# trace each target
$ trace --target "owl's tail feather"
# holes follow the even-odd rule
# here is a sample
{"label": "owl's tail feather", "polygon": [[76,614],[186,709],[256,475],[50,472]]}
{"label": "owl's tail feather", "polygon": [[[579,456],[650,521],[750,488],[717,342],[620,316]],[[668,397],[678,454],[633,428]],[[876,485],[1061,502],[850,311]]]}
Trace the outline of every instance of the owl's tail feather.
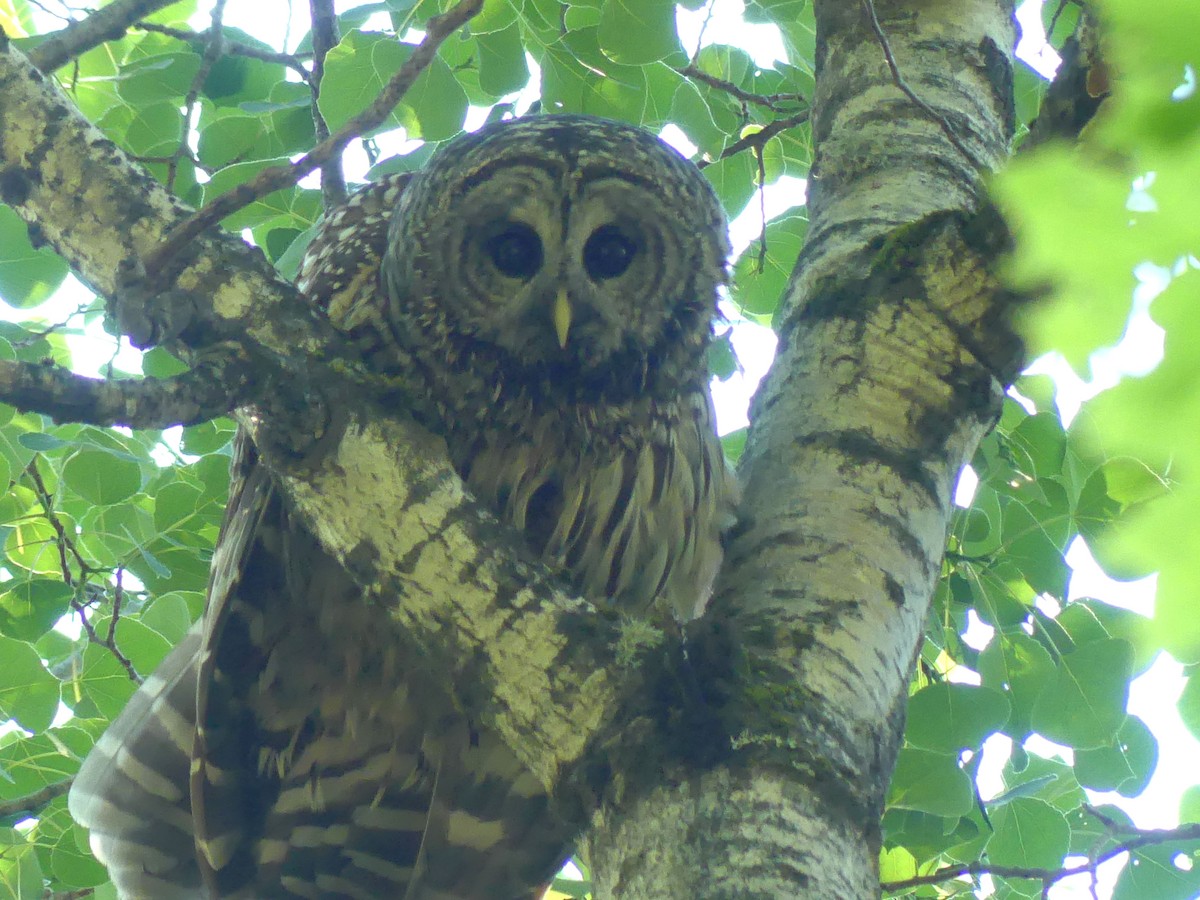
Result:
{"label": "owl's tail feather", "polygon": [[90,831],[90,843],[95,856],[105,864],[123,900],[199,900],[201,894],[187,784],[194,733],[197,666],[200,632],[197,624],[136,693],[85,760],[69,793],[68,804],[73,818]]}

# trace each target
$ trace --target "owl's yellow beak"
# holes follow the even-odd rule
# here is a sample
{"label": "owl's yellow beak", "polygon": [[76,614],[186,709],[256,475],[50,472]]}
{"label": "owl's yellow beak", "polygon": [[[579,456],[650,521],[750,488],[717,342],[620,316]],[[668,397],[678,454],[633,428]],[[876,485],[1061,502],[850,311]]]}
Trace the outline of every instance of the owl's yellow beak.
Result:
{"label": "owl's yellow beak", "polygon": [[571,306],[565,289],[560,289],[556,296],[553,309],[553,321],[560,348],[565,348],[571,323]]}

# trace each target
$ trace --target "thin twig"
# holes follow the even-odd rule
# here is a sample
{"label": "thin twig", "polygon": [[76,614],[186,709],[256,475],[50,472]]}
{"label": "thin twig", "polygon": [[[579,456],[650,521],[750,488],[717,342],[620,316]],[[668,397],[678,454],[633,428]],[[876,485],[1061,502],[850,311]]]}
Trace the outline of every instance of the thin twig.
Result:
{"label": "thin twig", "polygon": [[23,813],[33,816],[52,801],[68,792],[74,779],[68,778],[62,781],[47,786],[31,794],[11,800],[0,802],[0,820],[17,816]]}
{"label": "thin twig", "polygon": [[[231,55],[240,56],[270,63],[280,64],[292,69],[305,81],[309,80],[310,74],[303,62],[307,55],[300,53],[293,54],[270,51],[234,40],[225,34],[222,43],[223,52]],[[131,27],[147,32],[161,34],[191,44],[206,44],[210,39],[210,30],[200,31],[192,31],[161,25],[152,22],[142,21],[133,24]]]}
{"label": "thin twig", "polygon": [[236,211],[273,192],[292,186],[309,173],[340,153],[356,137],[382,124],[413,83],[431,63],[442,43],[455,31],[479,12],[484,0],[461,0],[452,10],[429,20],[425,37],[368,108],[351,119],[335,134],[323,141],[294,163],[264,169],[254,180],[238,186],[214,199],[177,228],[145,264],[145,271],[161,277],[173,259],[202,233]]}
{"label": "thin twig", "polygon": [[927,885],[941,884],[964,876],[978,876],[986,874],[1010,878],[1024,878],[1041,881],[1045,886],[1076,875],[1093,874],[1100,865],[1122,854],[1144,847],[1179,841],[1200,841],[1200,824],[1189,824],[1175,829],[1138,831],[1136,835],[1081,865],[1059,869],[1050,869],[1030,867],[996,866],[981,860],[967,864],[944,867],[929,874],[882,884],[884,891],[894,891]]}
{"label": "thin twig", "polygon": [[[810,116],[810,110],[805,110],[791,116],[775,120],[764,125],[760,130],[751,133],[726,147],[719,156],[717,160],[723,160],[748,149],[762,148],[773,137],[790,128],[798,126],[808,120]],[[702,160],[696,164],[699,169],[712,164],[712,161]]]}
{"label": "thin twig", "polygon": [[[80,598],[85,595],[89,587],[89,577],[104,571],[85,560],[54,508],[53,496],[49,491],[37,465],[37,454],[24,469],[32,484],[45,518],[56,534],[56,543],[59,553],[60,573],[64,584],[73,589],[73,595],[70,603],[72,610],[79,615],[81,625],[90,642],[106,648],[126,671],[130,679],[140,685],[143,680],[131,662],[118,647],[115,640],[115,624],[110,627],[107,638],[101,638],[87,615],[87,606]],[[74,559],[80,571],[78,578],[71,569],[70,558]]]}
{"label": "thin twig", "polygon": [[184,102],[184,113],[183,126],[178,146],[167,166],[166,188],[174,194],[179,161],[190,153],[189,142],[194,122],[196,108],[200,92],[213,67],[223,52],[223,36],[222,21],[226,0],[216,0],[213,5],[211,16],[211,24],[201,62],[193,78]]}
{"label": "thin twig", "polygon": [[85,580],[90,575],[99,571],[83,557],[54,509],[53,496],[49,491],[37,465],[38,456],[36,454],[26,466],[25,470],[33,484],[35,493],[43,510],[43,515],[56,533],[56,543],[59,550],[60,572],[64,584],[73,588],[77,585],[78,580],[71,568],[68,553],[80,570],[79,579]]}
{"label": "thin twig", "polygon": [[876,16],[873,0],[860,0],[883,52],[894,83],[912,102],[937,124],[951,143],[967,161],[974,165],[975,159],[958,137],[947,120],[914,92],[907,84],[900,71],[887,38]]}
{"label": "thin twig", "polygon": [[[319,107],[320,90],[324,75],[324,63],[326,55],[339,41],[338,25],[332,0],[310,0],[310,7],[312,26],[313,62],[311,83],[312,97],[312,111],[317,141],[325,141],[330,135],[328,125]],[[339,153],[328,160],[321,166],[321,183],[324,206],[327,210],[342,203],[346,199],[347,189]]]}
{"label": "thin twig", "polygon": [[169,378],[147,378],[122,380],[96,379],[78,375],[61,366],[0,359],[0,400],[20,409],[41,412],[58,421],[70,421],[105,426],[118,425],[155,430],[178,425],[196,424],[224,414],[249,398],[249,361],[232,347],[202,356],[188,371]]}
{"label": "thin twig", "polygon": [[177,0],[117,0],[48,37],[28,54],[30,62],[44,73],[52,72],[91,49],[107,41],[120,39],[132,24],[158,10],[170,5]]}
{"label": "thin twig", "polygon": [[780,105],[786,103],[806,103],[808,99],[797,93],[779,93],[768,95],[757,94],[744,90],[732,82],[717,77],[703,71],[694,63],[690,63],[686,66],[676,68],[676,72],[683,76],[703,83],[713,88],[724,92],[745,103],[761,106],[776,112],[781,112]]}

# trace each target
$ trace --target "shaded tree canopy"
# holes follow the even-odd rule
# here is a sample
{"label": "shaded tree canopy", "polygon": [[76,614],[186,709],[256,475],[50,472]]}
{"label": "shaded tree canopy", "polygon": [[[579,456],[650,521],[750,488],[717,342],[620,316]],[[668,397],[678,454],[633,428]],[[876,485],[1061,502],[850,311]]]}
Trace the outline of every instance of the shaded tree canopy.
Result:
{"label": "shaded tree canopy", "polygon": [[[250,4],[121,0],[92,6],[0,1],[0,400],[0,539],[0,898],[111,896],[111,885],[66,811],[65,793],[87,750],[201,611],[235,428],[249,429],[293,505],[369,598],[402,596],[394,637],[439,666],[462,709],[505,737],[580,834],[582,882],[565,874],[554,887],[572,897],[877,896],[1035,896],[1194,897],[1200,890],[1200,797],[1161,724],[1173,698],[1135,709],[1129,687],[1144,672],[1181,689],[1178,715],[1200,736],[1200,617],[1194,616],[1196,425],[1192,324],[1200,118],[1196,73],[1200,12],[1187,2],[1045,2],[1039,26],[1063,62],[1050,80],[1013,55],[1021,32],[1011,2],[748,0],[739,19],[779,39],[783,58],[758,59],[721,17],[730,3],[593,0],[390,0],[384,3],[289,2],[274,44],[229,23]],[[739,328],[773,328],[780,350],[742,428],[723,438],[746,495],[710,612],[680,636],[587,608],[532,565],[462,488],[438,441],[390,407],[355,352],[289,286],[320,216],[360,181],[420,167],[437,145],[491,118],[564,111],[609,116],[664,134],[702,167],[732,219],[749,210],[761,234],[732,259],[727,313],[709,362],[718,381],[739,381]],[[1080,590],[1085,571],[1127,581],[1158,573],[1154,603]],[[1126,804],[1156,779],[1174,782],[1154,822]],[[784,176],[808,185],[776,212]]]}

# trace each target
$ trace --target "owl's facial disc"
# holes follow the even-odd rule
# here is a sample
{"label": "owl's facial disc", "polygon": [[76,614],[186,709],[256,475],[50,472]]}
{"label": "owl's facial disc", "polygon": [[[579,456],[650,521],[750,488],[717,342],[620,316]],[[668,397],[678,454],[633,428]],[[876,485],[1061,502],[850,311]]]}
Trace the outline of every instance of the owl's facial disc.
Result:
{"label": "owl's facial disc", "polygon": [[461,261],[451,273],[436,272],[438,295],[457,298],[449,313],[456,319],[458,332],[502,350],[520,365],[565,365],[584,369],[603,367],[619,352],[653,346],[676,311],[662,300],[687,284],[697,261],[694,249],[680,245],[666,199],[623,177],[535,167],[515,163],[491,171],[488,178],[468,187],[440,212],[445,218],[431,231],[445,248],[437,257]]}

